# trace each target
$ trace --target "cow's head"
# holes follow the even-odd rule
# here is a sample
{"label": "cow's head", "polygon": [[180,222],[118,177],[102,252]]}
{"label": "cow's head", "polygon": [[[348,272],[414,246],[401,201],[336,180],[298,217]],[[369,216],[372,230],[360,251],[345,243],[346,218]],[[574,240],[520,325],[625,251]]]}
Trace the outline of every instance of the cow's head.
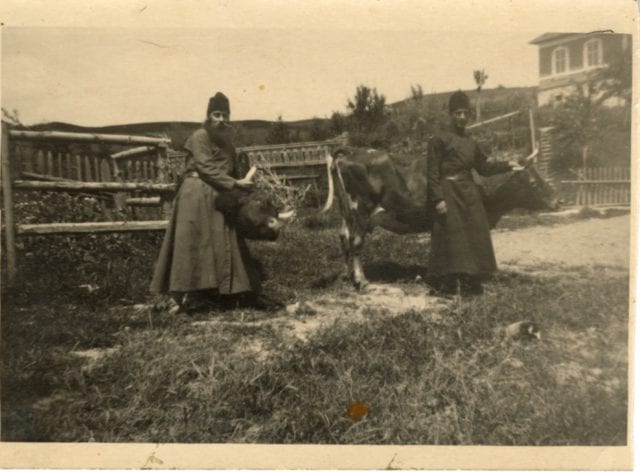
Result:
{"label": "cow's head", "polygon": [[556,189],[540,175],[533,162],[529,160],[525,165],[524,169],[509,172],[485,179],[483,187],[485,205],[489,222],[492,227],[497,223],[501,216],[513,209],[520,208],[531,210],[546,210],[555,211],[560,208],[560,202]]}
{"label": "cow's head", "polygon": [[264,240],[275,241],[278,237],[281,229],[287,220],[291,218],[294,212],[280,212],[267,196],[259,192],[249,193],[237,189],[220,193],[216,200],[216,208],[224,214],[229,225],[235,227],[241,237],[253,240]]}

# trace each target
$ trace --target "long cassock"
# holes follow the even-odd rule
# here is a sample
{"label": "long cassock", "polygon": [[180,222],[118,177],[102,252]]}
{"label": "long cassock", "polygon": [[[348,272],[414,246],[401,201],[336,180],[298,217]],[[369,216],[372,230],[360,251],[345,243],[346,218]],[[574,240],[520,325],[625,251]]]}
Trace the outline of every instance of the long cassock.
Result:
{"label": "long cassock", "polygon": [[510,171],[510,165],[505,162],[489,163],[476,142],[470,137],[452,130],[439,133],[430,140],[427,164],[428,192],[431,209],[442,200],[446,201],[447,211],[445,215],[435,215],[431,238],[431,252],[428,269],[435,275],[463,274],[485,277],[495,271],[497,267],[490,235],[490,230],[480,191],[473,179],[471,170],[475,169],[480,175],[490,175]]}
{"label": "long cassock", "polygon": [[188,153],[183,179],[174,202],[173,211],[155,268],[150,290],[154,293],[176,293],[215,289],[221,294],[232,294],[251,291],[259,293],[259,277],[250,257],[244,240],[238,237],[234,229],[226,225],[223,214],[215,209],[214,202],[220,191],[228,190],[234,187],[233,173],[236,166],[235,150],[229,143],[223,145],[217,133],[208,123],[188,137],[185,148]]}

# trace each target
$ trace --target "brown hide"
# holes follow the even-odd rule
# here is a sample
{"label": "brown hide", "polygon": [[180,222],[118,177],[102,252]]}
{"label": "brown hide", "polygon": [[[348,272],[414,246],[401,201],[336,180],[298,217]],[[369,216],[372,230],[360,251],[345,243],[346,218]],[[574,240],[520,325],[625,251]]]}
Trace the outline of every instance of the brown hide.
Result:
{"label": "brown hide", "polygon": [[383,151],[353,149],[336,153],[337,157],[336,162],[344,182],[345,189],[352,201],[357,204],[355,211],[365,220],[379,206],[386,212],[375,215],[368,223],[364,223],[365,231],[371,230],[373,226],[380,225],[391,231],[404,233],[412,231],[408,226],[418,225],[422,227],[426,216],[427,195],[426,178],[426,161],[422,159],[414,159],[408,167],[404,169],[394,163],[390,155]]}
{"label": "brown hide", "polygon": [[[357,204],[355,210],[358,216],[360,230],[367,232],[372,230],[374,226],[380,226],[398,234],[429,232],[432,214],[428,209],[427,197],[426,156],[422,156],[412,159],[408,166],[397,165],[387,152],[372,150],[348,148],[339,150],[335,153],[337,166],[341,173],[345,188],[352,201]],[[520,208],[535,210],[557,210],[559,205],[555,190],[542,179],[533,165],[529,165],[525,170],[486,177],[479,177],[476,181],[480,186],[491,227],[495,227],[501,216],[513,209]],[[385,211],[370,215],[378,207],[382,207]]]}

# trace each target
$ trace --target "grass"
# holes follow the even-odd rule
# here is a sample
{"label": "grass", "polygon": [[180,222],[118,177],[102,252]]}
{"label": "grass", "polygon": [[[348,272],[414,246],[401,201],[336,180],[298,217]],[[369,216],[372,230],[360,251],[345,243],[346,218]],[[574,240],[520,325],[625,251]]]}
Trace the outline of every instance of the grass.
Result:
{"label": "grass", "polygon": [[[628,283],[626,277],[606,275],[597,269],[569,272],[560,277],[531,277],[516,273],[498,272],[482,297],[454,302],[439,322],[416,310],[391,318],[382,309],[368,310],[366,323],[352,322],[347,314],[334,324],[321,329],[306,342],[294,341],[263,313],[234,311],[218,315],[200,314],[195,319],[214,322],[194,326],[192,318],[154,312],[150,306],[91,304],[76,296],[64,302],[13,299],[2,308],[2,441],[213,442],[396,444],[615,445],[626,444]],[[270,277],[265,283],[267,291],[289,302],[311,297],[338,296],[351,290],[340,278],[342,261],[334,222],[329,218],[309,223],[304,219],[284,233],[277,244],[263,243],[252,245]],[[419,292],[428,288],[414,277],[426,273],[427,246],[416,235],[400,238],[377,231],[368,243],[364,259],[367,276],[373,281],[396,284]],[[542,326],[542,342],[511,342],[500,338],[493,329],[526,318]],[[87,362],[74,351],[117,346],[117,350],[95,362]],[[348,417],[347,408],[356,401],[368,405],[368,413],[358,422]],[[136,301],[150,301],[141,289]],[[304,312],[305,320],[317,316]]]}

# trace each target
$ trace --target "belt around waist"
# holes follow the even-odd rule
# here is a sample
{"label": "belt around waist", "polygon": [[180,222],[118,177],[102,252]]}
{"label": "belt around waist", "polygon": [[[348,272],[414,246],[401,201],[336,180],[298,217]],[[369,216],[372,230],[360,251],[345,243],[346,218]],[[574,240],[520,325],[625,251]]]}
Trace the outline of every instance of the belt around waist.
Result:
{"label": "belt around waist", "polygon": [[444,177],[448,180],[457,181],[473,181],[473,177],[472,177],[471,173],[463,172],[460,173],[451,175]]}

